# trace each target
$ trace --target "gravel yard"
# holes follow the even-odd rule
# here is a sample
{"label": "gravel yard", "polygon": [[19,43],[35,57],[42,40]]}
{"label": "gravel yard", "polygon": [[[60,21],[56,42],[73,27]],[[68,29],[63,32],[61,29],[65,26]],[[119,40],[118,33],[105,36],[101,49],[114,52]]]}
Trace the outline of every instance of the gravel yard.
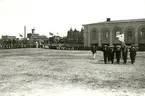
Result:
{"label": "gravel yard", "polygon": [[38,49],[14,49],[0,50],[0,96],[82,96],[138,96],[145,96],[145,52],[137,52],[136,63],[133,65],[131,64],[129,59],[127,64],[123,64],[121,59],[121,64],[116,64],[118,63],[113,64],[109,63],[110,64],[104,64],[103,59],[102,52],[97,52],[96,59],[94,60],[92,59],[92,55],[90,51],[84,51],[62,50]]}

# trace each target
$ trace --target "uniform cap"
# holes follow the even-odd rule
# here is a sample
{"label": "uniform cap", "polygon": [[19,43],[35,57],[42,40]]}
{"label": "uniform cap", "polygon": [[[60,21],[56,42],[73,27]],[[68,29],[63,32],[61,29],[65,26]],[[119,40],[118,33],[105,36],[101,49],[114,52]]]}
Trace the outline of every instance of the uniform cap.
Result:
{"label": "uniform cap", "polygon": [[117,47],[122,47],[119,45],[117,45]]}
{"label": "uniform cap", "polygon": [[103,45],[106,46],[108,45]]}
{"label": "uniform cap", "polygon": [[110,47],[114,47],[112,44]]}

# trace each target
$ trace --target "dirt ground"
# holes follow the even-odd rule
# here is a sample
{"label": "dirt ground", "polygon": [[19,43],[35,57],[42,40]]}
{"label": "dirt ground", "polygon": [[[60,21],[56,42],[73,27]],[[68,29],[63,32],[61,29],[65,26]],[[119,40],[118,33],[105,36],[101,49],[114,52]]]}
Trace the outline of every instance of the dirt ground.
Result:
{"label": "dirt ground", "polygon": [[96,59],[94,60],[92,59],[92,55],[90,51],[84,51],[62,50],[38,49],[9,49],[5,50],[0,50],[0,96],[82,96],[138,96],[145,96],[145,52],[137,52],[136,63],[133,65],[131,64],[129,59],[127,64],[123,64],[123,62],[121,59],[121,64],[116,64],[118,63],[113,64],[109,63],[110,64],[104,64],[102,54],[102,52],[97,52]]}

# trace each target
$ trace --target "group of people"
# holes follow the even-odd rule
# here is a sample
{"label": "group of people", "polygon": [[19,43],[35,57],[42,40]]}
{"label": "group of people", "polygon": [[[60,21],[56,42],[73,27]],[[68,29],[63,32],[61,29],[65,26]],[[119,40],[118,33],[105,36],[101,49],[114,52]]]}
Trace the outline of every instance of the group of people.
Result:
{"label": "group of people", "polygon": [[6,38],[8,39],[1,39],[0,42],[1,48],[6,49],[19,48],[23,47],[21,46],[27,43],[26,40],[19,40],[18,38],[10,39]]}
{"label": "group of people", "polygon": [[[135,60],[137,49],[133,43],[130,47],[130,49],[128,46],[124,45],[120,46],[122,45],[112,46],[110,46],[104,45],[101,50],[103,52],[104,62],[106,64],[109,62],[111,62],[113,65],[115,57],[117,62],[119,65],[120,62],[121,56],[124,62],[125,65],[127,62],[128,57],[128,53],[129,53],[132,65],[133,64],[135,63]],[[95,54],[97,50],[98,49],[94,46],[93,45],[91,49],[93,56],[94,60],[95,58]]]}
{"label": "group of people", "polygon": [[27,40],[26,38],[24,39],[20,39],[16,38],[12,39],[5,38],[7,39],[0,39],[0,50],[1,48],[4,49],[9,49],[22,48],[43,48],[43,42],[39,42],[34,40]]}

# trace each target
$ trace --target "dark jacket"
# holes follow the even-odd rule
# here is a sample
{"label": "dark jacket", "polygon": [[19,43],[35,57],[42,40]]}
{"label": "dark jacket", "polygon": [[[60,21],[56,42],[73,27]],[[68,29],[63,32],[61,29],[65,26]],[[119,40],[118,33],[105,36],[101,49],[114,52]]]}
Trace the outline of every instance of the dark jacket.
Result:
{"label": "dark jacket", "polygon": [[137,49],[135,48],[137,47],[131,47],[130,50],[130,56],[136,56]]}
{"label": "dark jacket", "polygon": [[104,56],[108,57],[108,47],[103,47],[102,50]]}
{"label": "dark jacket", "polygon": [[96,53],[97,49],[94,45],[91,49],[91,51],[93,54]]}
{"label": "dark jacket", "polygon": [[122,54],[123,58],[127,58],[128,50],[128,48],[126,47],[122,47]]}
{"label": "dark jacket", "polygon": [[116,58],[119,59],[121,58],[121,49],[122,48],[118,47],[116,49]]}

